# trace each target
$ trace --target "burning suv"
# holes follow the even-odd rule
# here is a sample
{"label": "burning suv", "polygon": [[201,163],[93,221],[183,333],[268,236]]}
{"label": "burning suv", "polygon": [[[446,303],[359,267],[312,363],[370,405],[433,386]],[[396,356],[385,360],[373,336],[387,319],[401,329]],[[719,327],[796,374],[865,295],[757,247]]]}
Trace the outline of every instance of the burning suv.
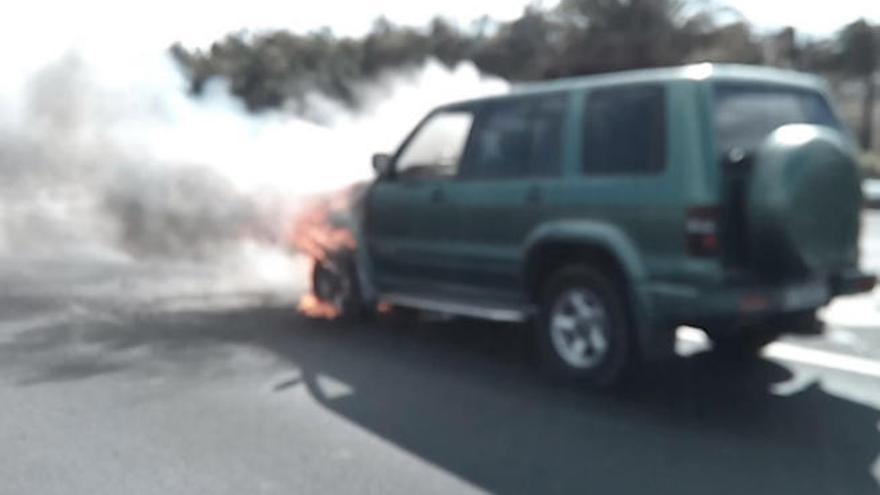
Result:
{"label": "burning suv", "polygon": [[688,325],[704,329],[717,349],[753,352],[785,333],[818,332],[815,312],[836,296],[872,290],[876,278],[859,271],[860,212],[862,197],[852,142],[833,112],[820,81],[808,75],[765,68],[701,65],[563,80],[529,86],[506,95],[446,105],[428,114],[393,155],[375,155],[376,181],[357,190],[347,212],[336,215],[325,233],[334,249],[315,255],[314,301],[344,316],[358,315],[380,303],[491,320],[533,323],[536,346],[549,370],[597,386],[610,386],[641,360],[671,355],[677,326]]}

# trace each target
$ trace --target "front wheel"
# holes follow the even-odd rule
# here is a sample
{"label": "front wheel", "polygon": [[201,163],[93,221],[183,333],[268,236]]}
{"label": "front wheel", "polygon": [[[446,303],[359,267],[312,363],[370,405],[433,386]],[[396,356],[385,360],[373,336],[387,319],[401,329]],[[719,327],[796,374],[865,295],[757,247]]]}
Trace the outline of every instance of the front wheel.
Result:
{"label": "front wheel", "polygon": [[365,317],[367,312],[361,296],[360,286],[354,261],[348,256],[339,255],[327,260],[315,261],[312,274],[312,293],[318,300],[332,308],[336,318],[344,320],[356,320]]}
{"label": "front wheel", "polygon": [[575,265],[561,269],[551,276],[544,289],[540,304],[541,311],[537,330],[542,363],[555,375],[585,383],[598,388],[608,387],[618,382],[633,364],[631,328],[626,310],[625,296],[619,281],[599,271],[586,266]]}

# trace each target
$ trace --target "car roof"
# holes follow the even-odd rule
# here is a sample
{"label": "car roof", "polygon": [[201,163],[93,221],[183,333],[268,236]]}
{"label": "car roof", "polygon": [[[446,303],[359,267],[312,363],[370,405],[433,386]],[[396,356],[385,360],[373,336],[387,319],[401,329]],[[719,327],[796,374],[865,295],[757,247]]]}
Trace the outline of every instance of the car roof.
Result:
{"label": "car roof", "polygon": [[675,67],[644,69],[560,79],[542,82],[521,84],[514,85],[509,93],[462,101],[441,107],[441,109],[453,109],[474,106],[485,102],[512,99],[529,95],[568,91],[633,84],[684,82],[738,82],[788,86],[802,89],[824,91],[825,83],[820,77],[805,73],[768,67],[730,64],[711,64],[707,63]]}

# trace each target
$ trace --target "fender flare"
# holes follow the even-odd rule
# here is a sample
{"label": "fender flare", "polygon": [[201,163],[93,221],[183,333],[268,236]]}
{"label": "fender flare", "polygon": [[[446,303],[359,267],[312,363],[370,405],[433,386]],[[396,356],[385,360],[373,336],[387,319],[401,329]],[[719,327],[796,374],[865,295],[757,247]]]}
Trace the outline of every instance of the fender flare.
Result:
{"label": "fender flare", "polygon": [[582,245],[594,249],[598,249],[612,257],[617,263],[625,278],[626,295],[631,309],[633,323],[639,350],[643,356],[664,356],[669,354],[670,347],[675,341],[658,328],[654,317],[653,300],[644,288],[647,277],[647,270],[635,244],[622,230],[606,223],[586,220],[563,220],[542,225],[529,234],[523,246],[523,279],[528,284],[534,274],[529,273],[535,269],[534,257],[542,247],[554,244]]}

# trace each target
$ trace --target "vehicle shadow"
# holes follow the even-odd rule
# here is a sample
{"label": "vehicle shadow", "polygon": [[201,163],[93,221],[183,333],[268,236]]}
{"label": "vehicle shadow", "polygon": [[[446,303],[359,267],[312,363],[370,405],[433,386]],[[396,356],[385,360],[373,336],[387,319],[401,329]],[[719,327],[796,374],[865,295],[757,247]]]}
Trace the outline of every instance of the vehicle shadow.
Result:
{"label": "vehicle shadow", "polygon": [[[880,486],[870,471],[880,451],[878,429],[880,411],[830,395],[815,384],[784,397],[771,394],[770,387],[793,377],[787,368],[769,361],[731,362],[709,352],[650,368],[644,376],[615,393],[593,394],[575,386],[549,383],[522,362],[523,350],[509,334],[510,328],[467,322],[418,328],[399,345],[409,346],[407,355],[395,358],[382,352],[360,359],[343,358],[328,366],[326,360],[291,354],[291,358],[303,365],[303,380],[313,396],[326,407],[456,475],[493,493],[727,493],[876,494]],[[354,393],[334,398],[323,391],[316,377],[325,373],[348,384]]]}
{"label": "vehicle shadow", "polygon": [[[201,362],[189,349],[211,354],[210,349],[247,345],[271,352],[300,373],[296,379],[284,378],[270,388],[281,395],[301,385],[325,408],[452,474],[492,493],[730,493],[867,494],[879,491],[872,466],[878,458],[878,410],[829,394],[815,383],[785,396],[774,395],[769,387],[792,378],[789,369],[766,360],[736,364],[707,352],[650,368],[643,378],[614,393],[591,393],[574,386],[556,384],[542,378],[530,361],[528,340],[522,328],[463,321],[349,325],[305,320],[286,308],[257,308],[215,313],[160,315],[140,318],[135,326],[95,326],[79,336],[107,358],[139,348],[144,360]],[[60,342],[49,338],[18,347],[16,353],[45,352]],[[346,385],[344,394],[326,387],[326,377]],[[41,381],[72,379],[60,373],[42,376]],[[107,373],[120,373],[118,368],[105,366]],[[98,360],[94,373],[105,372]]]}

